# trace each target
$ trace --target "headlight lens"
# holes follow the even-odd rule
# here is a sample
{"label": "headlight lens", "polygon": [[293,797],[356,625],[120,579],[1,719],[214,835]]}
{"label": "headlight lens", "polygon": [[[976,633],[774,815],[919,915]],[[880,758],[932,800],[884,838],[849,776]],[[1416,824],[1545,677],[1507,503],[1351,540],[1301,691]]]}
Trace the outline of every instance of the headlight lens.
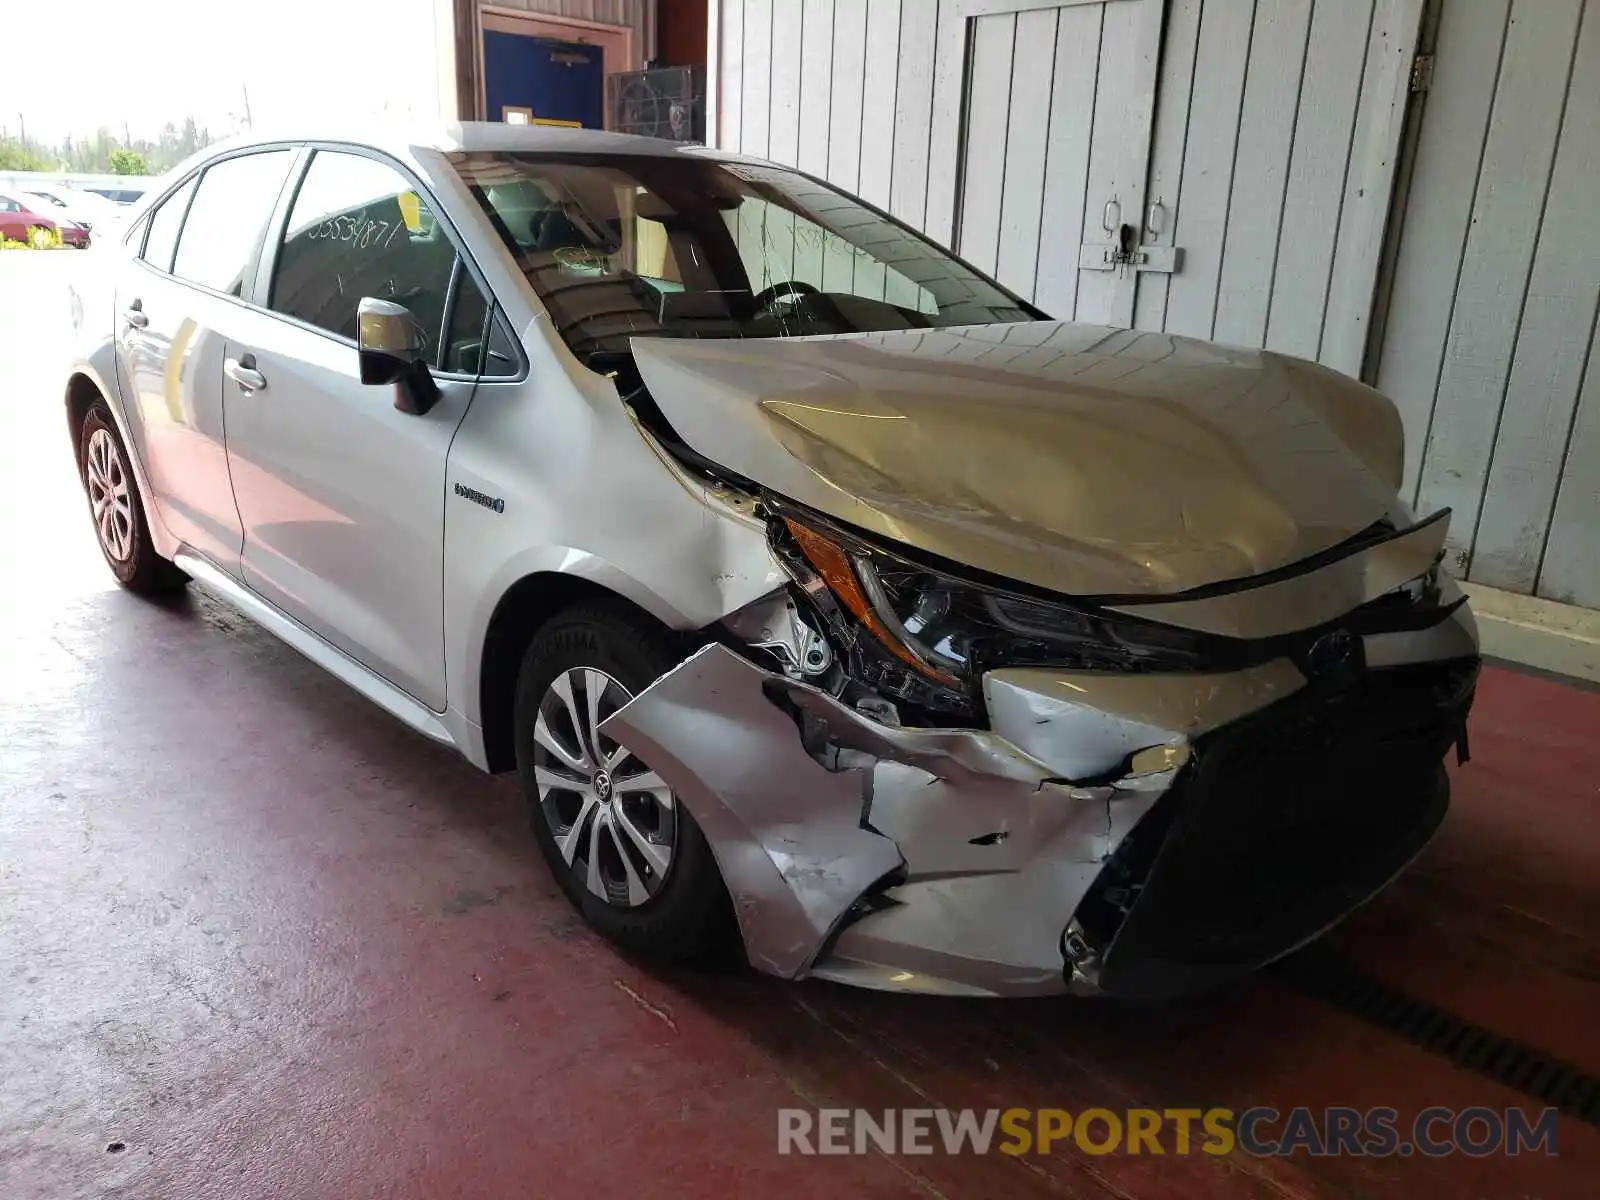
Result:
{"label": "headlight lens", "polygon": [[[839,531],[786,516],[782,522],[806,561],[834,597],[887,653],[935,690],[968,694],[984,671],[1000,666],[1043,666],[1069,670],[1118,672],[1193,671],[1206,669],[1210,644],[1205,635],[1107,612],[1077,608],[1068,603],[1043,600],[970,582],[908,561]],[[896,695],[909,696],[908,687],[888,687]]]}
{"label": "headlight lens", "polygon": [[773,547],[828,624],[848,678],[874,692],[922,707],[928,717],[954,713],[975,718],[981,710],[980,680],[985,672],[999,667],[1036,667],[1081,673],[1201,673],[1236,670],[1279,657],[1314,671],[1310,657],[1320,637],[1336,627],[1359,636],[1428,628],[1459,608],[1465,597],[1444,598],[1445,580],[1437,563],[1426,573],[1328,624],[1274,637],[1239,639],[1157,623],[1088,602],[1042,597],[1009,588],[1004,581],[966,578],[918,563],[814,516],[782,505],[772,527]]}
{"label": "headlight lens", "polygon": [[873,598],[878,614],[923,663],[959,676],[1001,666],[1042,665],[1085,671],[1139,672],[1197,670],[1203,662],[1202,639],[1190,632],[1110,613],[1081,610],[1064,603],[1044,601],[974,585],[889,559],[880,553],[857,555],[853,560],[868,595]]}

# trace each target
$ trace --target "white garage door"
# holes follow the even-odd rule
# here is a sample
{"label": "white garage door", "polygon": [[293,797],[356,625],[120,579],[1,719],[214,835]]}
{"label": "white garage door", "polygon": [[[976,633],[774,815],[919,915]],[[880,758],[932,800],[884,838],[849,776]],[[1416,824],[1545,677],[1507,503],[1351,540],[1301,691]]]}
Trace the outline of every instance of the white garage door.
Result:
{"label": "white garage door", "polygon": [[[1360,373],[1422,0],[1351,0],[1315,6],[1311,0],[1114,0],[970,20],[959,249],[1056,315],[1283,350]],[[1130,224],[1136,262],[1106,272],[1103,247]],[[1044,227],[1033,262],[1013,251],[1037,223]]]}
{"label": "white garage door", "polygon": [[[1054,315],[1277,348],[1360,372],[1422,0],[1080,0],[724,0],[718,11],[717,144],[796,165],[859,193],[989,269]],[[1092,270],[1125,223],[1145,261],[1120,270]],[[1182,265],[1166,273],[1177,249]]]}

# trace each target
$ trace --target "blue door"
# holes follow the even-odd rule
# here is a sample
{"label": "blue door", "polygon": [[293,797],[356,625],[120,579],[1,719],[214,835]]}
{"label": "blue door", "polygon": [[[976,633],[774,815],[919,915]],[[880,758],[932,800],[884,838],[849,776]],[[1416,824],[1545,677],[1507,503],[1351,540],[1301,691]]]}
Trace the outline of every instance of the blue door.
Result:
{"label": "blue door", "polygon": [[494,31],[484,31],[484,56],[486,119],[502,122],[507,108],[531,110],[533,119],[582,125],[587,128],[603,128],[604,80],[603,48],[597,46]]}

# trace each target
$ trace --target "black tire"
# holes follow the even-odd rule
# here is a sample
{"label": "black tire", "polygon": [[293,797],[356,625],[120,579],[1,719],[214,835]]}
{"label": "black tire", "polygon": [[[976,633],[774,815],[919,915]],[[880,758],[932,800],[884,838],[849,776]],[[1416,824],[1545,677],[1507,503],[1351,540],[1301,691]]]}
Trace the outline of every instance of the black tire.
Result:
{"label": "black tire", "polygon": [[121,585],[131,591],[143,595],[166,595],[180,590],[188,583],[188,576],[170,561],[160,556],[154,545],[129,457],[112,416],[103,401],[96,400],[90,407],[82,426],[77,451],[80,476],[94,521],[94,511],[90,480],[90,447],[99,432],[109,436],[110,450],[116,457],[116,468],[127,489],[129,546],[127,554],[119,557],[96,529],[96,540],[108,565]]}
{"label": "black tire", "polygon": [[542,701],[557,678],[575,668],[593,668],[604,672],[634,696],[682,660],[667,636],[621,604],[585,603],[565,610],[542,627],[527,649],[519,675],[515,706],[515,748],[520,780],[535,838],[559,886],[593,929],[627,951],[658,962],[678,962],[722,954],[737,935],[731,904],[710,847],[681,801],[674,803],[676,829],[672,860],[653,895],[636,907],[621,907],[594,894],[563,857],[541,803],[534,770],[535,754],[534,724]]}

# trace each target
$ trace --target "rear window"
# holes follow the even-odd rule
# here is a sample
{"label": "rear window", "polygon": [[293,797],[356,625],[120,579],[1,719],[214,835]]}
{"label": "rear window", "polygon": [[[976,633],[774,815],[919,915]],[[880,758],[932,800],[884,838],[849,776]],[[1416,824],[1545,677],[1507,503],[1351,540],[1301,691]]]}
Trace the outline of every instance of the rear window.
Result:
{"label": "rear window", "polygon": [[164,272],[171,270],[178,235],[195,189],[197,179],[190,179],[157,206],[148,220],[148,231],[142,256],[146,262]]}

